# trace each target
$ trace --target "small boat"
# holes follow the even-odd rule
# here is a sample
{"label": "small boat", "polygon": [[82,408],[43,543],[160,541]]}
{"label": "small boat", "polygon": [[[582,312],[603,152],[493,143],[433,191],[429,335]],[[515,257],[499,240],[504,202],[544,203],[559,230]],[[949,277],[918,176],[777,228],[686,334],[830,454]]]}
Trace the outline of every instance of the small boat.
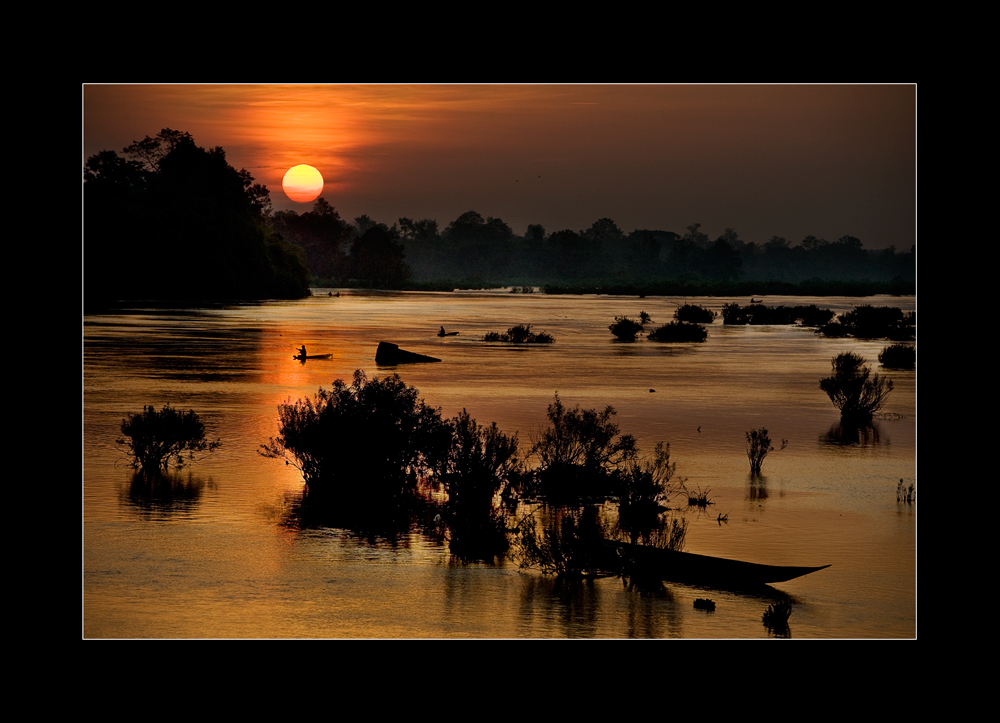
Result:
{"label": "small boat", "polygon": [[460,333],[456,331],[450,332],[446,332],[443,326],[442,326],[437,334],[437,336],[441,337],[458,335]]}
{"label": "small boat", "polygon": [[298,355],[293,355],[292,359],[303,361],[310,359],[328,359],[332,357],[332,354],[318,354],[306,355],[296,354]]}
{"label": "small boat", "polygon": [[733,588],[752,588],[772,583],[783,582],[830,567],[830,565],[814,566],[776,566],[702,555],[628,543],[609,542],[608,546],[618,557],[619,563],[664,580]]}

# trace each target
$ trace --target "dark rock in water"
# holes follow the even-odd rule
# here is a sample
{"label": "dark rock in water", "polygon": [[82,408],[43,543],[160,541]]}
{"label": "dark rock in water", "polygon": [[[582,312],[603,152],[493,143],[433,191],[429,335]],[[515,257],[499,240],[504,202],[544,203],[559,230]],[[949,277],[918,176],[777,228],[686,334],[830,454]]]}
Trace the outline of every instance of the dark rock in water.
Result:
{"label": "dark rock in water", "polygon": [[375,357],[376,364],[383,365],[394,365],[408,363],[417,363],[440,362],[440,359],[400,349],[396,344],[385,342],[380,342]]}

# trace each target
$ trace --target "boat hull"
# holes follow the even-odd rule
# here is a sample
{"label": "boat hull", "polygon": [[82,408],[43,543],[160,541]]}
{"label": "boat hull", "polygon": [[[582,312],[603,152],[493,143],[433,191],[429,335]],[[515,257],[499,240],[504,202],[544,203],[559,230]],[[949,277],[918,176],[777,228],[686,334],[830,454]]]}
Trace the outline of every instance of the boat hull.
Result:
{"label": "boat hull", "polygon": [[813,566],[776,566],[708,556],[625,543],[613,543],[612,548],[623,569],[671,581],[740,588],[754,587],[791,580],[826,568],[831,565]]}

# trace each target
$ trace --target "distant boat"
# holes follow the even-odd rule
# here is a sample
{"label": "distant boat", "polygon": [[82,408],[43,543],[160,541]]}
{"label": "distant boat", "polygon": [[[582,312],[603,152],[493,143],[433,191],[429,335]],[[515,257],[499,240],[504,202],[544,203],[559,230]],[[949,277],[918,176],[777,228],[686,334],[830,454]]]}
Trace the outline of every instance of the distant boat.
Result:
{"label": "distant boat", "polygon": [[452,332],[446,332],[443,326],[441,325],[440,330],[437,334],[437,336],[441,337],[458,335],[460,333],[456,331]]}
{"label": "distant boat", "polygon": [[306,355],[296,354],[292,358],[297,360],[304,361],[308,359],[328,359],[332,357],[332,354]]}

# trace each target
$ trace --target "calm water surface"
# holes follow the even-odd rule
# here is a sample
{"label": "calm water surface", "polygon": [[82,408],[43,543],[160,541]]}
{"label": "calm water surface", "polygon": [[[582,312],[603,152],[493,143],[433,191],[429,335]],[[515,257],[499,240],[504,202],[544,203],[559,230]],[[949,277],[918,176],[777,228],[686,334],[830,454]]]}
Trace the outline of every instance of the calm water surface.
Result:
{"label": "calm water surface", "polygon": [[[876,357],[886,342],[827,339],[796,326],[727,327],[717,318],[703,344],[616,343],[607,328],[615,316],[649,313],[656,324],[670,321],[677,306],[691,302],[719,311],[725,303],[749,299],[581,296],[493,293],[382,293],[317,290],[306,300],[198,310],[150,309],[84,317],[83,636],[91,638],[765,638],[761,614],[774,599],[792,599],[791,638],[913,638],[917,633],[915,506],[896,503],[896,482],[916,483],[916,372],[882,371]],[[750,595],[668,583],[658,595],[627,590],[616,578],[572,584],[505,565],[464,564],[451,560],[446,543],[415,533],[391,541],[360,539],[345,529],[299,529],[287,523],[290,504],[303,487],[297,470],[256,454],[258,446],[277,433],[277,406],[350,378],[356,368],[374,377],[396,372],[447,417],[466,409],[481,423],[493,421],[527,445],[546,422],[546,409],[556,391],[567,406],[615,407],[622,432],[634,434],[645,453],[664,440],[689,488],[707,490],[714,503],[707,511],[688,511],[687,551],[776,564],[829,565],[833,567]],[[114,441],[125,414],[167,404],[197,411],[223,449],[185,469],[169,490],[137,486]],[[863,438],[842,438],[838,413],[817,385],[841,351],[856,351],[895,383],[884,418]],[[816,304],[840,313],[863,303],[915,310],[915,296],[863,298],[766,297],[766,305]],[[766,457],[763,481],[750,481],[744,432],[762,426],[788,445]],[[483,334],[522,323],[553,334],[555,344],[525,348],[481,342]],[[379,340],[443,359],[441,363],[379,369],[373,359]],[[300,344],[331,359],[297,362],[291,358]],[[698,596],[716,601],[714,614],[692,608]],[[438,339],[439,326],[460,334]]]}

